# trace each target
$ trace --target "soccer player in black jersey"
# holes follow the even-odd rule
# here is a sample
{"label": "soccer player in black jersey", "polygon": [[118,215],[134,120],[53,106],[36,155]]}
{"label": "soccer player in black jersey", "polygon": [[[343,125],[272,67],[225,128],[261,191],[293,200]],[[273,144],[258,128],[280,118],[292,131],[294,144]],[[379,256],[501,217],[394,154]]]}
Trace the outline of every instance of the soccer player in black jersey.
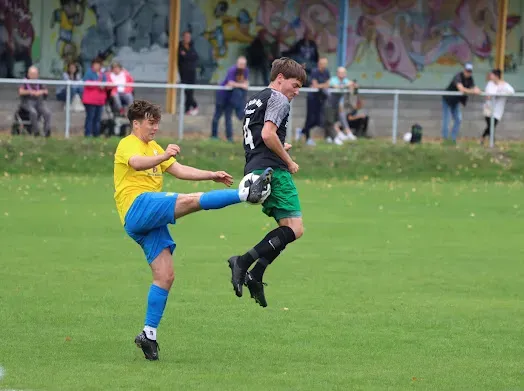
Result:
{"label": "soccer player in black jersey", "polygon": [[[251,173],[260,175],[268,166],[273,169],[270,194],[263,204],[263,212],[277,221],[278,227],[270,232],[256,245],[244,254],[239,256],[232,256],[228,261],[232,274],[232,285],[237,296],[241,298],[243,285],[247,286],[253,299],[263,307],[267,306],[264,291],[263,275],[266,269],[288,244],[301,237],[303,233],[302,214],[297,189],[291,176],[300,169],[287,152],[291,146],[285,142],[291,101],[299,92],[307,77],[304,68],[292,59],[281,58],[273,62],[271,72],[271,81],[268,87],[252,96],[246,104],[243,126],[244,146],[246,160],[244,175]],[[248,270],[254,264],[253,268]]]}

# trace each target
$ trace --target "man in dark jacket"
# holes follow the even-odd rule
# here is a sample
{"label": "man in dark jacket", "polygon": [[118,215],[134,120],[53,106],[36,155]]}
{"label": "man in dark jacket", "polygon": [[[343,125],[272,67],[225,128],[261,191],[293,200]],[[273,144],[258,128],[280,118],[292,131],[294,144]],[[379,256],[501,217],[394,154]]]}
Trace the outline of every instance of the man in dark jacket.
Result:
{"label": "man in dark jacket", "polygon": [[[183,33],[183,38],[179,45],[178,54],[178,64],[181,81],[184,84],[195,84],[196,80],[196,69],[199,59],[197,52],[195,51],[190,32],[188,31]],[[194,90],[190,89],[185,89],[185,113],[191,115],[198,115],[198,105],[194,98]]]}
{"label": "man in dark jacket", "polygon": [[477,95],[481,93],[480,89],[476,86],[472,75],[473,71],[473,67],[471,63],[466,63],[462,72],[456,74],[446,89],[446,91],[459,92],[465,94],[461,96],[443,96],[442,101],[442,139],[447,141],[449,132],[449,125],[450,117],[452,117],[454,122],[451,133],[452,142],[455,143],[459,132],[462,120],[462,115],[460,105],[466,106],[468,99],[468,95]]}

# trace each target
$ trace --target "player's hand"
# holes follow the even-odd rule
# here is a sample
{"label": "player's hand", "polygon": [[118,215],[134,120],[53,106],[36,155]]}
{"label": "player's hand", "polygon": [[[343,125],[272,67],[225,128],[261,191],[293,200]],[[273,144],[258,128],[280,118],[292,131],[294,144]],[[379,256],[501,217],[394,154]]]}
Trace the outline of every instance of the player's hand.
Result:
{"label": "player's hand", "polygon": [[295,174],[299,169],[299,165],[293,161],[289,164],[288,163],[288,168],[291,174]]}
{"label": "player's hand", "polygon": [[226,172],[222,171],[218,171],[213,173],[213,181],[218,183],[222,183],[229,187],[233,184],[233,177],[229,174]]}
{"label": "player's hand", "polygon": [[172,157],[174,157],[178,154],[180,153],[180,148],[178,145],[174,144],[169,144],[165,150],[164,154],[167,160]]}
{"label": "player's hand", "polygon": [[284,143],[284,149],[287,151],[291,149],[292,147],[292,145],[288,143]]}

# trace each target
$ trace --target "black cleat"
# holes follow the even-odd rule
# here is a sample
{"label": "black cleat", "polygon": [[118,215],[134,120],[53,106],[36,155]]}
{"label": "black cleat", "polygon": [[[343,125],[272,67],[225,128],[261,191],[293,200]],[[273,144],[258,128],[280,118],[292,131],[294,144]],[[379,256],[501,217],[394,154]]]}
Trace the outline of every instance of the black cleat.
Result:
{"label": "black cleat", "polygon": [[232,274],[231,282],[234,290],[237,297],[242,297],[242,288],[245,281],[246,277],[247,270],[241,269],[237,262],[239,257],[240,256],[232,256],[228,261]]}
{"label": "black cleat", "polygon": [[145,332],[140,333],[135,339],[135,343],[138,347],[142,349],[144,355],[147,360],[159,360],[158,352],[159,348],[157,341],[148,339]]}
{"label": "black cleat", "polygon": [[251,184],[249,188],[249,193],[247,199],[248,202],[253,203],[257,203],[262,199],[263,193],[266,187],[271,181],[273,173],[273,168],[267,168],[259,177],[256,181]]}
{"label": "black cleat", "polygon": [[265,298],[264,291],[264,287],[266,284],[257,280],[248,272],[245,279],[245,284],[248,288],[250,292],[251,296],[259,305],[263,307],[267,307],[267,302]]}

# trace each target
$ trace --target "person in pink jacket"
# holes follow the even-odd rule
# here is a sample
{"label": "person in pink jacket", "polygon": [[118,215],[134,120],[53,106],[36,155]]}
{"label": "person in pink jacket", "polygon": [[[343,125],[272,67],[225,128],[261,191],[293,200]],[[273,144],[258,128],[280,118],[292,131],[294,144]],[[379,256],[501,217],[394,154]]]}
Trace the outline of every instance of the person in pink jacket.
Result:
{"label": "person in pink jacket", "polygon": [[117,62],[113,62],[111,66],[111,72],[107,73],[108,81],[118,85],[112,88],[111,93],[111,98],[113,102],[114,110],[121,115],[125,114],[126,107],[132,104],[134,99],[133,94],[133,87],[125,86],[126,84],[133,83],[134,79],[127,70],[123,68],[121,64]]}
{"label": "person in pink jacket", "polygon": [[102,62],[98,59],[94,59],[92,62],[91,69],[87,70],[83,78],[85,82],[84,90],[82,98],[85,108],[86,115],[85,122],[85,136],[87,137],[91,136],[96,137],[100,136],[101,119],[104,105],[106,104],[108,87],[99,85],[100,82],[107,82],[106,75],[101,70]]}

